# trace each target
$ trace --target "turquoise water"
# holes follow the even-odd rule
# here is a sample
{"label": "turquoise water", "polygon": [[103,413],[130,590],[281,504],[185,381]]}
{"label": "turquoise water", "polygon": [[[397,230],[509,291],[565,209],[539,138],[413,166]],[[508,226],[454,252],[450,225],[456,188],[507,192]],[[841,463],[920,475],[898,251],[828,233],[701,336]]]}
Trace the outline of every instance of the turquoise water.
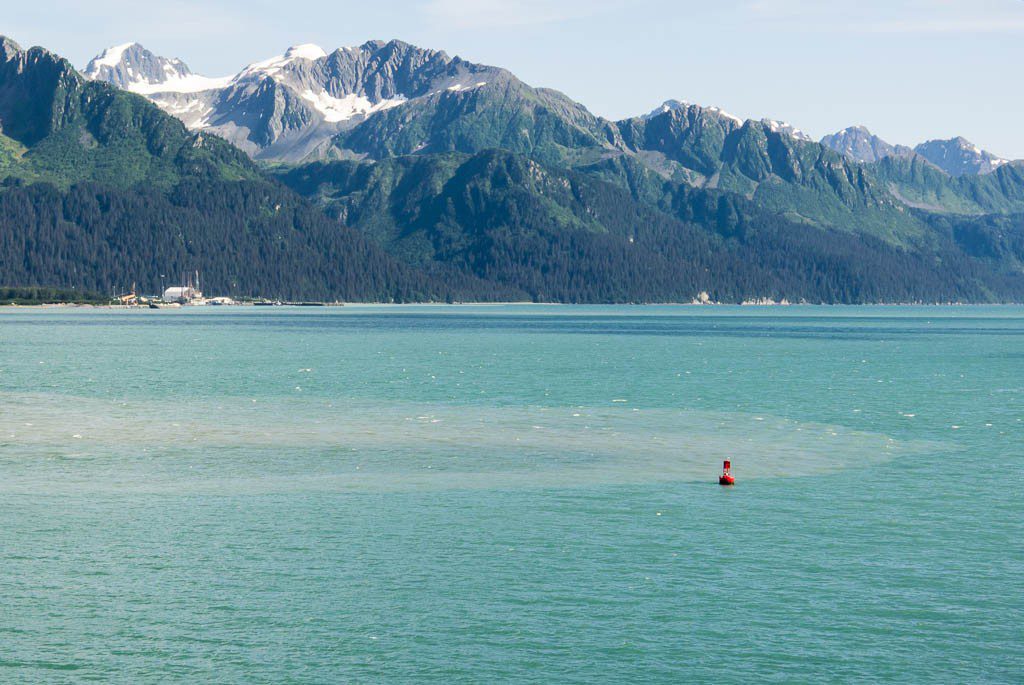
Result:
{"label": "turquoise water", "polygon": [[[410,307],[320,309],[1,310],[0,330],[0,682],[763,682],[1021,682],[1024,676],[1024,308]],[[732,458],[738,486],[721,489],[715,481],[722,458]]]}

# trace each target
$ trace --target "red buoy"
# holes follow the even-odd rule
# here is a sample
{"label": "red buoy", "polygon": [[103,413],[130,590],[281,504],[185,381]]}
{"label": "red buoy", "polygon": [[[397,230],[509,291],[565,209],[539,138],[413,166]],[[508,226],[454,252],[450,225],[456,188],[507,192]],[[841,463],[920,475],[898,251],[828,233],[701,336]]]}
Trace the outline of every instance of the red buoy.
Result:
{"label": "red buoy", "polygon": [[719,485],[728,486],[734,485],[735,479],[731,472],[731,464],[730,460],[724,460],[723,467],[723,472],[719,479]]}

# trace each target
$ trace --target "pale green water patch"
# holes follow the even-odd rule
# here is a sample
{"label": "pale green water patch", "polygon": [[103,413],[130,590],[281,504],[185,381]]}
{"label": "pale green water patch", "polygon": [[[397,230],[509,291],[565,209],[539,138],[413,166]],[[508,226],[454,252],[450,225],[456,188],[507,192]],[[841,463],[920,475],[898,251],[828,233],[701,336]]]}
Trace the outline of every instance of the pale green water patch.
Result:
{"label": "pale green water patch", "polygon": [[113,402],[79,397],[0,394],[5,410],[0,420],[0,444],[20,476],[0,483],[0,492],[128,491],[133,492],[270,492],[304,490],[366,490],[549,487],[713,480],[722,459],[732,459],[741,479],[806,476],[859,467],[941,448],[941,444],[896,439],[880,434],[774,416],[703,411],[630,408],[624,401],[608,407],[476,407],[397,403],[373,405],[290,399],[272,401],[196,400],[176,410],[159,401]]}

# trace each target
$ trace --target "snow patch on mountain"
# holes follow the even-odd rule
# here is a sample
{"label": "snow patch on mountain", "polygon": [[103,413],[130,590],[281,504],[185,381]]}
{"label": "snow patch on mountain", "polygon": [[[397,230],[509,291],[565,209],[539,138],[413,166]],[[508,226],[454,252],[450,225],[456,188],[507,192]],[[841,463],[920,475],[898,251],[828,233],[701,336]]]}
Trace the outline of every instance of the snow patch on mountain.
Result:
{"label": "snow patch on mountain", "polygon": [[130,84],[127,89],[137,94],[148,95],[167,92],[174,93],[193,93],[223,88],[229,85],[234,77],[230,76],[224,77],[206,77],[196,74],[188,74],[190,75],[169,77],[166,81],[160,83],[138,82]]}
{"label": "snow patch on mountain", "polygon": [[90,71],[95,72],[102,66],[115,67],[121,62],[124,52],[136,44],[132,42],[110,47],[106,49],[96,58],[91,62],[91,66],[96,68],[90,68],[86,73],[87,77]]}
{"label": "snow patch on mountain", "polygon": [[671,111],[684,111],[692,107],[718,115],[739,124],[743,124],[743,119],[732,114],[716,106],[702,106],[691,103],[689,101],[667,100],[662,105],[651,112],[643,116],[644,119],[649,119]]}
{"label": "snow patch on mountain", "polygon": [[347,121],[358,116],[366,116],[375,112],[392,108],[406,102],[406,98],[402,95],[393,98],[382,100],[375,104],[365,97],[355,94],[349,94],[339,98],[333,97],[325,91],[315,94],[312,90],[308,89],[299,95],[314,107],[322,115],[327,123],[337,123]]}
{"label": "snow patch on mountain", "polygon": [[177,102],[170,99],[158,100],[157,104],[166,112],[182,120],[190,130],[203,129],[211,124],[210,117],[214,111],[214,107],[202,99],[188,99],[183,102]]}
{"label": "snow patch on mountain", "polygon": [[313,60],[322,58],[327,56],[327,52],[320,46],[310,43],[290,47],[286,54],[289,59],[306,59]]}
{"label": "snow patch on mountain", "polygon": [[705,108],[708,111],[710,111],[735,122],[740,124],[744,123],[742,119],[718,107],[714,106],[710,106]]}
{"label": "snow patch on mountain", "polygon": [[769,119],[763,119],[762,123],[768,127],[773,132],[789,136],[795,139],[809,142],[813,142],[813,139],[802,131],[794,127],[787,122]]}
{"label": "snow patch on mountain", "polygon": [[486,85],[487,81],[483,81],[472,85],[470,85],[459,83],[454,84],[448,87],[447,90],[455,92],[475,89]]}
{"label": "snow patch on mountain", "polygon": [[239,75],[240,76],[261,72],[272,76],[278,73],[285,67],[297,60],[307,60],[314,61],[326,57],[327,53],[320,47],[314,44],[304,44],[290,47],[284,54],[248,65]]}

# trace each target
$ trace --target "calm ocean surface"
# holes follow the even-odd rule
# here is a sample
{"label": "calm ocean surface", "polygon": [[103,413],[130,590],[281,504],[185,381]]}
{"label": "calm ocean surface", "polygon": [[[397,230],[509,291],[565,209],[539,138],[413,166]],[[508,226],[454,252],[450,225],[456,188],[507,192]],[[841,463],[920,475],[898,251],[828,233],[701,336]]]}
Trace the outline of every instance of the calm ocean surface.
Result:
{"label": "calm ocean surface", "polygon": [[[470,306],[349,307],[334,309],[211,308],[173,311],[0,309],[0,682],[539,682],[1024,682],[1024,307],[761,308]],[[716,484],[722,458],[732,458],[738,485],[730,490]]]}

